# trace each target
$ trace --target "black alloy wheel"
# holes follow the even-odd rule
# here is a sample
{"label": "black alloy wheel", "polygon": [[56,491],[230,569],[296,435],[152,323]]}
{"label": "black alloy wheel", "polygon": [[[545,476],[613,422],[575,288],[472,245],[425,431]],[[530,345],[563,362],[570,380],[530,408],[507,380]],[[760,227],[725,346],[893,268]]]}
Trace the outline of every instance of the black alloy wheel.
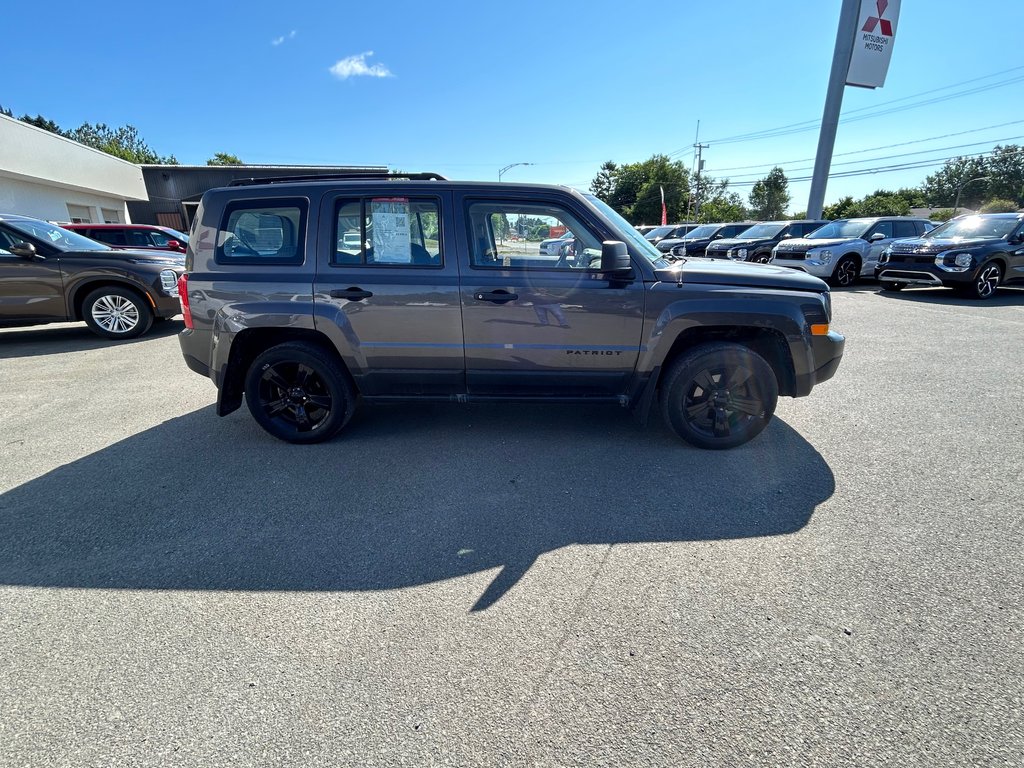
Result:
{"label": "black alloy wheel", "polygon": [[753,262],[758,263],[767,264],[771,262],[771,257],[769,253],[761,253],[755,255],[752,259]]}
{"label": "black alloy wheel", "polygon": [[677,435],[693,445],[708,449],[727,449],[743,444],[759,434],[771,420],[777,404],[778,384],[774,371],[762,357],[747,347],[731,343],[707,343],[694,348],[675,361],[669,369],[662,386],[661,401],[664,418]]}
{"label": "black alloy wheel", "polygon": [[859,264],[856,258],[852,256],[844,256],[838,262],[832,277],[832,281],[836,286],[843,287],[848,287],[854,284],[859,276]]}
{"label": "black alloy wheel", "polygon": [[320,442],[333,436],[347,423],[353,412],[355,399],[351,384],[339,360],[331,353],[314,344],[303,342],[289,342],[269,348],[254,360],[246,376],[245,393],[248,407],[256,421],[269,433],[287,442],[298,443]]}
{"label": "black alloy wheel", "polygon": [[1002,271],[999,264],[993,261],[983,265],[972,282],[967,290],[969,295],[973,298],[980,300],[985,300],[993,297],[998,289],[1002,276]]}

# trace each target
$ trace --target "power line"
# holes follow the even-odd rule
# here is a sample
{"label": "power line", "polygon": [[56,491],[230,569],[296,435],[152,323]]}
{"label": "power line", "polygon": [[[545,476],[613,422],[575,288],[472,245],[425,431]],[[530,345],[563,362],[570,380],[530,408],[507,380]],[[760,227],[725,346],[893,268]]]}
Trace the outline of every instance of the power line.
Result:
{"label": "power line", "polygon": [[[850,122],[912,109],[1000,87],[1022,81],[1024,77],[1017,77],[1004,81],[940,97],[887,110],[880,108],[985,80],[1012,72],[1024,70],[1024,66],[1018,66],[971,79],[849,111],[841,122]],[[802,132],[815,129],[820,125],[820,120],[808,120],[782,126],[710,140],[711,144],[733,143],[743,141],[751,141]],[[684,147],[669,153],[669,157],[676,156],[686,151],[690,147]],[[859,114],[867,112],[871,114]]]}
{"label": "power line", "polygon": [[[979,132],[1024,123],[1024,119],[952,133],[863,149],[849,151],[835,154],[834,157],[840,157],[917,144]],[[708,172],[720,173],[728,171],[767,168],[801,162],[810,162],[816,158],[810,157],[761,164],[712,169]]]}

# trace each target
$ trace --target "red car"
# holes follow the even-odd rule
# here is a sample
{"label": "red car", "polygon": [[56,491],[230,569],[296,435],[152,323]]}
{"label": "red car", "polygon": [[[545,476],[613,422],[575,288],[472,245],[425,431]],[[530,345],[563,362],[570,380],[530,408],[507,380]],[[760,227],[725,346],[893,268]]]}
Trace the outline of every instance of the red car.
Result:
{"label": "red car", "polygon": [[188,235],[168,227],[139,224],[106,224],[72,223],[61,226],[66,229],[73,231],[117,249],[174,251],[184,253],[188,242]]}

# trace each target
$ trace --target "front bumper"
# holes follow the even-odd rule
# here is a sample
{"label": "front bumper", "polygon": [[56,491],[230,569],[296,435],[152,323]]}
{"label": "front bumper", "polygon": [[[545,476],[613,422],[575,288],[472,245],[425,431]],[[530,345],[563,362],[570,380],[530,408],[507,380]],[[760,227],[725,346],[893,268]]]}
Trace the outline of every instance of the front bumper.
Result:
{"label": "front bumper", "polygon": [[806,259],[788,259],[781,256],[776,256],[771,263],[780,266],[802,271],[812,275],[823,279],[831,277],[834,268],[835,256],[829,263],[823,263],[812,258]]}
{"label": "front bumper", "polygon": [[796,377],[794,397],[800,397],[808,395],[815,386],[831,379],[835,374],[841,362],[845,347],[845,337],[834,331],[830,331],[826,336],[810,336],[810,364],[807,371],[798,373]]}
{"label": "front bumper", "polygon": [[883,283],[901,283],[907,285],[936,287],[941,286],[953,287],[966,285],[972,283],[977,277],[980,266],[960,272],[947,271],[935,266],[934,262],[929,264],[901,262],[892,260],[875,266],[874,275],[877,280]]}

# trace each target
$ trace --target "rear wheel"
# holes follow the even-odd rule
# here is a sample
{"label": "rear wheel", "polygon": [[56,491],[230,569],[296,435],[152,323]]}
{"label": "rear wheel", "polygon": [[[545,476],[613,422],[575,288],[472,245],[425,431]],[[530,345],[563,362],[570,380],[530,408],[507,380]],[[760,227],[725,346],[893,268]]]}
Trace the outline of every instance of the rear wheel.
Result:
{"label": "rear wheel", "polygon": [[256,357],[246,374],[245,393],[247,405],[254,418],[267,432],[284,441],[295,443],[312,443],[327,440],[341,430],[351,417],[355,404],[355,393],[341,363],[335,356],[316,345],[304,342],[288,342],[270,348]]}
{"label": "rear wheel", "polygon": [[759,434],[772,419],[778,398],[778,384],[773,370],[763,358],[745,346],[729,343],[709,343],[700,345],[682,355],[669,368],[661,389],[661,404],[664,418],[676,434],[693,445],[708,449],[727,449],[743,444]]}
{"label": "rear wheel", "polygon": [[126,339],[138,337],[146,332],[153,323],[153,313],[149,305],[140,295],[129,289],[112,285],[99,288],[87,295],[82,305],[82,317],[93,332],[102,337],[112,339]]}

